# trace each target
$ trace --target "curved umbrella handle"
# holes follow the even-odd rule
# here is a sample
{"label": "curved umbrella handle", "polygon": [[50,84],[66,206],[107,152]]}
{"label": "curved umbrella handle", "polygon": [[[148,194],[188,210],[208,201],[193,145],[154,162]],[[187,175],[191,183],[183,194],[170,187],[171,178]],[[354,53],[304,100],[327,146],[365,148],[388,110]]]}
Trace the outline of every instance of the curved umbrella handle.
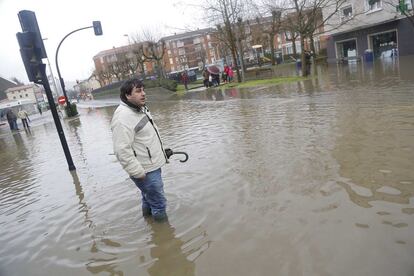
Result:
{"label": "curved umbrella handle", "polygon": [[189,157],[187,153],[185,152],[175,152],[172,154],[181,154],[185,156],[185,159],[179,161],[182,162],[186,162],[187,161]]}
{"label": "curved umbrella handle", "polygon": [[187,161],[189,157],[187,153],[185,152],[174,152],[172,149],[168,148],[166,150],[165,148],[165,153],[168,159],[173,155],[176,154],[181,154],[185,156],[185,159],[179,161],[181,162],[185,162]]}

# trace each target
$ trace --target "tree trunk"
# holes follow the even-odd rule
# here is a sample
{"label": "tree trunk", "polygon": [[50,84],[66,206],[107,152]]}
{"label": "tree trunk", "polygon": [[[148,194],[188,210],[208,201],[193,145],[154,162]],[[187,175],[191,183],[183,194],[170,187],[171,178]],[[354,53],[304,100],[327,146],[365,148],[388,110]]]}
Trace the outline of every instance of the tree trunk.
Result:
{"label": "tree trunk", "polygon": [[315,44],[313,34],[310,34],[309,39],[310,37],[310,49],[315,57],[316,55]]}
{"label": "tree trunk", "polygon": [[305,53],[305,38],[304,34],[302,34],[300,35],[301,47],[301,61],[302,75],[303,77],[307,77],[309,74],[310,73],[308,69],[307,59]]}
{"label": "tree trunk", "polygon": [[276,60],[274,56],[275,49],[274,48],[274,35],[270,35],[270,42],[269,40],[270,44],[271,56],[271,61],[273,67],[276,63]]}
{"label": "tree trunk", "polygon": [[292,43],[293,55],[294,58],[297,59],[297,52],[296,43],[296,39],[291,40]]}
{"label": "tree trunk", "polygon": [[231,50],[232,53],[233,63],[236,67],[237,80],[240,84],[241,80],[240,72],[239,68],[237,60],[238,60],[237,57],[237,51],[233,46]]}

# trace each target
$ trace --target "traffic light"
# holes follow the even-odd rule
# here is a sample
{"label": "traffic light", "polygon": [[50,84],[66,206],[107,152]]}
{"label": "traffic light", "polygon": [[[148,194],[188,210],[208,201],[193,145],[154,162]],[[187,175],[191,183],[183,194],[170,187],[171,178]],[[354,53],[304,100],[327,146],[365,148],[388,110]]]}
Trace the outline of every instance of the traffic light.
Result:
{"label": "traffic light", "polygon": [[93,27],[95,35],[102,35],[103,33],[101,25],[101,22],[99,21],[93,21]]}
{"label": "traffic light", "polygon": [[31,32],[24,32],[22,33],[18,33],[16,34],[18,42],[20,47],[20,51],[21,55],[29,80],[37,83],[41,83],[42,78],[41,69],[42,64],[43,66],[41,52],[39,48],[35,47],[35,33]]}
{"label": "traffic light", "polygon": [[20,51],[21,55],[29,80],[38,83],[42,83],[42,72],[46,66],[42,63],[42,59],[47,57],[36,18],[35,13],[27,10],[23,10],[18,13],[19,20],[23,31],[16,34],[17,39],[20,47]]}
{"label": "traffic light", "polygon": [[38,24],[37,21],[35,13],[31,11],[27,10],[23,10],[18,13],[18,16],[21,26],[23,32],[33,32],[34,36],[33,41],[36,48],[40,49],[40,53],[42,58],[47,58],[46,50],[45,49]]}

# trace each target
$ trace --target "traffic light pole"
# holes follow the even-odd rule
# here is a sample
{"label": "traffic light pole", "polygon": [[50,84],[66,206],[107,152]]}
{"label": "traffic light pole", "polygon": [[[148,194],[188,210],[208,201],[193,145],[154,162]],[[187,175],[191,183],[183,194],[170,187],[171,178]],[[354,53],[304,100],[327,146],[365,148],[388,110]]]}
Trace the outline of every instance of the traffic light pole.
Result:
{"label": "traffic light pole", "polygon": [[57,111],[56,107],[52,93],[46,73],[46,65],[44,64],[40,64],[39,67],[40,73],[42,77],[42,81],[41,83],[44,87],[47,97],[51,111],[56,127],[61,143],[68,165],[70,171],[72,171],[76,170],[70,152],[65,136]]}
{"label": "traffic light pole", "polygon": [[66,100],[67,106],[70,108],[71,103],[70,102],[67,96],[67,95],[63,78],[61,76],[59,67],[58,62],[58,58],[59,50],[62,44],[67,37],[74,33],[85,29],[94,28],[94,26],[87,26],[89,27],[85,27],[78,29],[77,29],[67,34],[60,42],[57,48],[55,56],[55,61],[58,75],[59,79],[63,94]]}
{"label": "traffic light pole", "polygon": [[35,14],[33,11],[23,10],[18,13],[19,20],[23,32],[18,32],[16,35],[20,48],[23,63],[25,67],[29,80],[35,83],[43,85],[46,93],[49,105],[62,146],[70,171],[75,171],[76,169],[74,165],[64,133],[58,114],[46,72],[46,66],[41,59],[47,58],[47,54],[43,42]]}

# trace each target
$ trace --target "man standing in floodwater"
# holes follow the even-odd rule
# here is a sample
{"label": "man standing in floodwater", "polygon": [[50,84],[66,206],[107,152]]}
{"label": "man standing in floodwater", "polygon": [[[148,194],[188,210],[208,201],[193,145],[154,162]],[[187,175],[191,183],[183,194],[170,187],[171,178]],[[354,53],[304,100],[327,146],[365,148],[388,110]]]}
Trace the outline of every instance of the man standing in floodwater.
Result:
{"label": "man standing in floodwater", "polygon": [[154,122],[148,109],[145,104],[146,100],[143,83],[139,79],[135,78],[126,81],[120,89],[120,94],[121,102],[115,111],[112,119],[111,126],[113,134],[113,146],[115,154],[124,169],[136,185],[140,190],[142,195],[142,208],[143,216],[152,216],[157,221],[162,221],[167,220],[166,209],[166,200],[164,194],[163,183],[161,175],[161,167],[168,162],[157,127]]}

